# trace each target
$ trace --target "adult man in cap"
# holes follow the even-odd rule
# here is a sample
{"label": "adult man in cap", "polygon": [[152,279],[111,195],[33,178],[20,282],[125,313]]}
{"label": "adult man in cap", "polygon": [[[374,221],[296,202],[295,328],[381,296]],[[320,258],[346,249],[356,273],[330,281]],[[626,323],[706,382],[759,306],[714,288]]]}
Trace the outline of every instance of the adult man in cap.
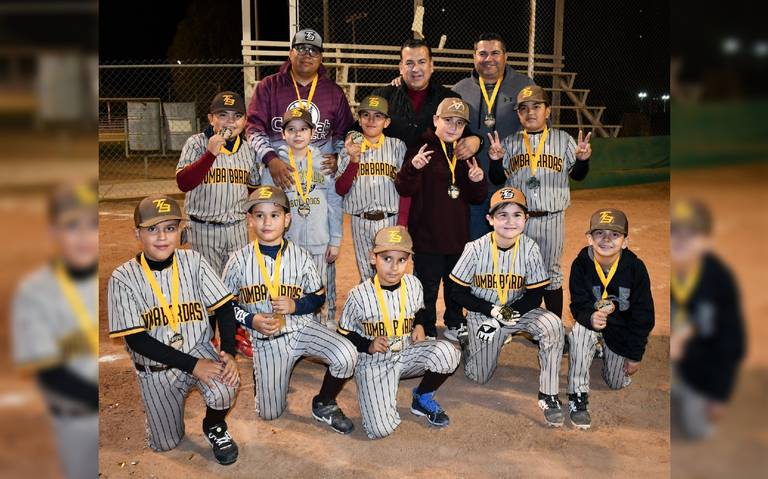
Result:
{"label": "adult man in cap", "polygon": [[316,128],[311,143],[325,155],[324,168],[331,173],[336,172],[336,153],[343,148],[344,134],[353,123],[350,107],[342,89],[326,76],[326,70],[322,64],[323,41],[315,30],[305,29],[294,34],[288,60],[281,66],[279,72],[265,78],[258,83],[248,108],[246,132],[248,140],[256,152],[257,156],[267,167],[276,184],[285,189],[292,185],[293,180],[291,167],[278,160],[276,150],[285,143],[282,137],[282,119],[285,112],[297,107],[309,110]]}

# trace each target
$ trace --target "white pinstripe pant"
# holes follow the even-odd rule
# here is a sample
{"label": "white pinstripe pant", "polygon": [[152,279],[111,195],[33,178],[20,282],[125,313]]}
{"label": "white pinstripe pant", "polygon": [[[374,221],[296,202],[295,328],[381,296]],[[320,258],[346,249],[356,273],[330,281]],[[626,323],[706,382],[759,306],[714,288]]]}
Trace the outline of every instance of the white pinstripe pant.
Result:
{"label": "white pinstripe pant", "polygon": [[249,243],[247,221],[243,220],[235,223],[220,225],[207,224],[190,221],[189,236],[190,247],[202,255],[217,274],[221,275],[231,254],[241,249]]}
{"label": "white pinstripe pant", "polygon": [[549,395],[557,394],[559,390],[559,377],[560,365],[564,343],[564,330],[563,325],[559,317],[553,313],[541,308],[536,308],[523,315],[513,327],[502,327],[489,342],[485,343],[477,338],[476,334],[485,317],[477,313],[471,313],[468,318],[469,340],[468,348],[465,352],[465,373],[468,378],[478,383],[483,384],[490,380],[498,365],[498,359],[505,340],[507,336],[524,331],[528,332],[539,344],[540,391]]}
{"label": "white pinstripe pant", "polygon": [[551,213],[546,216],[538,217],[531,217],[527,220],[524,233],[535,241],[539,247],[541,254],[551,282],[545,289],[554,290],[562,287],[564,279],[561,263],[564,246],[564,211],[554,213]]}
{"label": "white pinstripe pant", "polygon": [[[184,412],[184,402],[191,388],[195,387],[200,391],[206,405],[212,409],[221,410],[230,408],[235,400],[239,385],[231,386],[215,381],[211,387],[187,373],[177,369],[173,368],[157,372],[137,371],[141,395],[146,413],[149,447],[156,451],[165,451],[173,449],[179,444],[185,433]],[[214,360],[218,360],[219,356],[211,343],[207,342],[197,346],[190,352],[192,356]]]}
{"label": "white pinstripe pant", "polygon": [[[573,327],[569,336],[570,347],[568,380],[567,393],[589,393],[590,368],[595,352],[600,333],[591,330],[576,322]],[[628,386],[631,382],[631,378],[624,373],[624,357],[612,351],[607,344],[604,344],[604,355],[602,373],[603,378],[610,389],[620,389]]]}
{"label": "white pinstripe pant", "polygon": [[325,254],[319,255],[312,255],[312,260],[316,267],[326,292],[326,301],[319,311],[314,316],[317,321],[324,324],[328,321],[335,321],[336,301],[336,262],[328,264],[325,258]]}
{"label": "white pinstripe pant", "polygon": [[424,375],[427,371],[443,374],[450,374],[457,368],[460,361],[460,352],[450,342],[442,340],[427,340],[416,343],[411,343],[399,353],[389,352],[372,354],[362,353],[355,371],[355,375],[362,418],[363,426],[369,438],[374,439],[386,437],[392,433],[401,422],[396,403],[399,383],[400,379],[410,378]]}
{"label": "white pinstripe pant", "polygon": [[290,377],[296,361],[305,355],[318,358],[328,365],[331,375],[337,378],[348,378],[353,375],[358,354],[353,344],[342,336],[311,320],[300,331],[288,333],[274,340],[259,340],[252,337],[253,351],[255,404],[257,415],[266,420],[271,420],[280,416],[287,406],[287,397]]}
{"label": "white pinstripe pant", "polygon": [[375,236],[380,229],[396,225],[397,221],[397,214],[377,221],[368,220],[355,215],[351,215],[351,229],[357,265],[360,276],[360,283],[373,277],[375,272],[369,261],[369,254],[372,249]]}

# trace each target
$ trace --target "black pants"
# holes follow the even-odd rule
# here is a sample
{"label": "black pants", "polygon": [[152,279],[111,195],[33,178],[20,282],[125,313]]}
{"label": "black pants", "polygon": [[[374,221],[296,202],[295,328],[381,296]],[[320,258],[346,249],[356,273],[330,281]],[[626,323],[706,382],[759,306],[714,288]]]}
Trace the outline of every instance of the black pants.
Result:
{"label": "black pants", "polygon": [[417,253],[414,257],[414,274],[421,281],[424,291],[424,309],[417,312],[416,317],[417,321],[424,325],[426,336],[437,336],[436,323],[436,306],[440,282],[443,281],[445,310],[443,318],[446,327],[458,327],[466,321],[461,308],[453,299],[452,292],[454,284],[449,275],[461,255],[448,255]]}

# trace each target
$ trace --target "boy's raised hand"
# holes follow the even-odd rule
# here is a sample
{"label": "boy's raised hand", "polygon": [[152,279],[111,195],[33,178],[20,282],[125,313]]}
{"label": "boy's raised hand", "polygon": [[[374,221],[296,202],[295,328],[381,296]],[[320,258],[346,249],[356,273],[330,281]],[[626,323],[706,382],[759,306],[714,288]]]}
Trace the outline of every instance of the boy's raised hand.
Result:
{"label": "boy's raised hand", "polygon": [[355,135],[350,134],[346,137],[344,145],[345,145],[345,149],[350,158],[351,163],[358,163],[360,159],[361,151],[361,143],[356,143],[353,139]]}
{"label": "boy's raised hand", "polygon": [[580,128],[578,135],[577,144],[576,148],[575,155],[578,160],[587,160],[591,155],[592,151],[591,146],[589,142],[591,137],[591,132],[587,134],[587,136],[583,138],[583,133]]}
{"label": "boy's raised hand", "polygon": [[493,131],[493,136],[490,132],[487,134],[490,141],[489,152],[488,154],[490,159],[495,161],[503,159],[505,151],[501,145],[501,142],[497,131]]}
{"label": "boy's raised hand", "polygon": [[477,162],[476,158],[472,157],[470,160],[466,160],[469,167],[469,171],[468,174],[470,181],[475,182],[481,182],[484,178],[484,172]]}
{"label": "boy's raised hand", "polygon": [[431,156],[435,151],[431,150],[425,151],[427,147],[427,144],[424,144],[419,150],[417,154],[413,157],[412,162],[413,166],[418,170],[422,169],[425,166],[429,163]]}

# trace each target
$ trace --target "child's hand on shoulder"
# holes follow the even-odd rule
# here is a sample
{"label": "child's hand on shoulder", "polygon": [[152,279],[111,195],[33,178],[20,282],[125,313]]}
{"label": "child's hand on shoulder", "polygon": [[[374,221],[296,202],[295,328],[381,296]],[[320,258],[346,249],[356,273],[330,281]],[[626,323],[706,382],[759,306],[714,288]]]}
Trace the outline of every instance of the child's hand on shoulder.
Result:
{"label": "child's hand on shoulder", "polygon": [[388,341],[387,337],[383,336],[378,336],[371,342],[368,348],[369,354],[382,353],[387,352],[389,348]]}

